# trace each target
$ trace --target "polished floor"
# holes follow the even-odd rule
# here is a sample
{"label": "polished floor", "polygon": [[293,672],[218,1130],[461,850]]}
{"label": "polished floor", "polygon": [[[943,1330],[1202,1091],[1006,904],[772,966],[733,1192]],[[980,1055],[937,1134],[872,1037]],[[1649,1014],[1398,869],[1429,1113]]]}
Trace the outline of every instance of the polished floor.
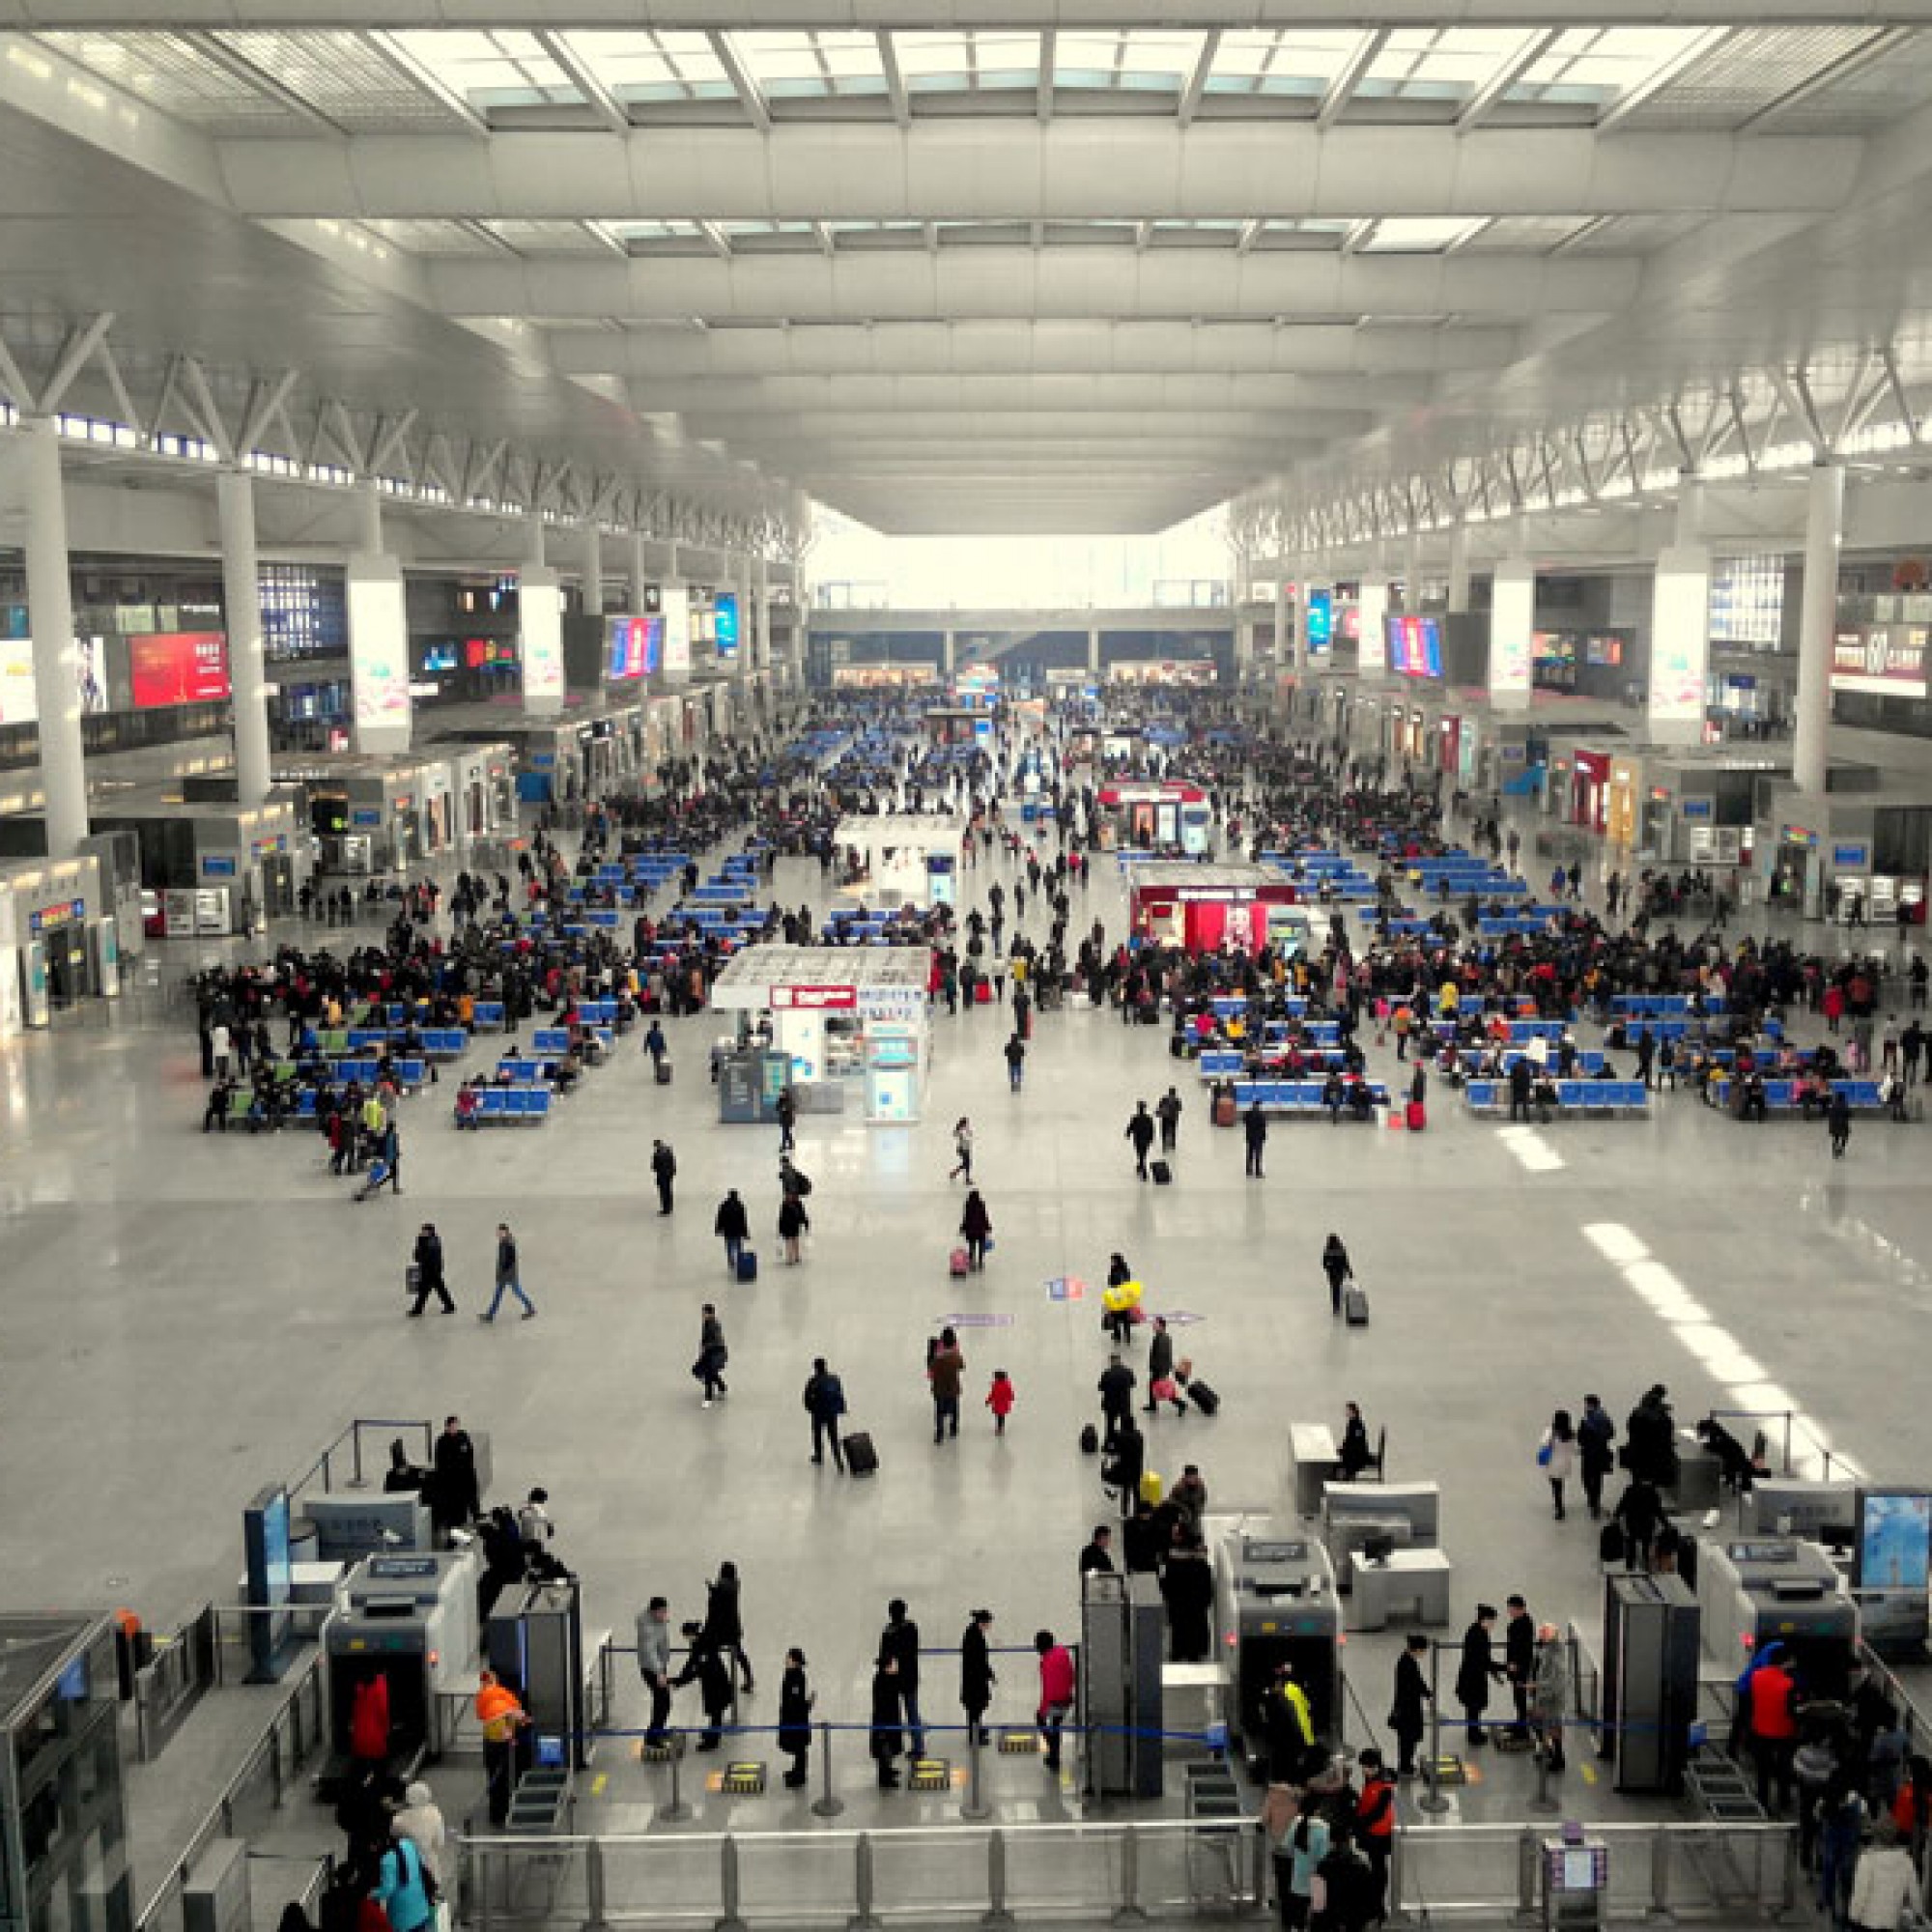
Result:
{"label": "polished floor", "polygon": [[[1860,1121],[1844,1162],[1830,1161],[1822,1126],[1740,1127],[1684,1094],[1660,1096],[1652,1118],[1514,1130],[1471,1120],[1438,1090],[1427,1134],[1278,1122],[1262,1181],[1243,1179],[1239,1134],[1210,1130],[1199,1083],[1167,1057],[1165,1034],[1084,1010],[1040,1019],[1021,1094],[1008,1092],[1000,1010],[939,1015],[923,1122],[904,1130],[808,1116],[797,1158],[816,1181],[805,1264],[779,1264],[775,1129],[721,1126],[704,1070],[713,1019],[672,1023],[676,1083],[656,1089],[635,1041],[538,1130],[455,1134],[442,1089],[404,1106],[404,1198],[354,1206],[308,1136],[205,1138],[190,1016],[151,1002],[118,1020],[0,1046],[0,1194],[8,1255],[0,1324],[0,1550],[14,1605],[136,1605],[157,1626],[235,1584],[242,1506],[264,1483],[293,1475],[352,1417],[462,1417],[493,1436],[499,1495],[547,1485],[563,1555],[583,1576],[589,1625],[623,1632],[650,1591],[694,1614],[719,1559],[737,1560],[759,1691],[745,1715],[771,1722],[783,1647],[807,1649],[824,1719],[861,1722],[873,1638],[891,1596],[907,1597],[930,1645],[952,1643],[974,1605],[993,1607],[1002,1642],[1076,1625],[1075,1554],[1105,1508],[1076,1438],[1105,1356],[1094,1300],[1056,1301],[1047,1284],[1069,1273],[1095,1285],[1119,1248],[1148,1284],[1150,1306],[1191,1314],[1179,1344],[1226,1399],[1219,1417],[1154,1424],[1149,1462],[1170,1477],[1198,1461],[1217,1511],[1281,1512],[1291,1494],[1288,1426],[1356,1402],[1389,1436],[1391,1474],[1440,1481],[1458,1631],[1473,1603],[1522,1588],[1540,1618],[1599,1620],[1595,1531],[1579,1513],[1554,1522],[1533,1451],[1552,1407],[1599,1390],[1620,1419],[1644,1385],[1662,1379],[1685,1422],[1714,1406],[1802,1410],[1817,1435],[1878,1479],[1923,1480],[1932,1450],[1918,1364],[1932,1290],[1925,1128]],[[811,1465],[799,1391],[815,1353],[830,1356],[884,1466],[864,1484]],[[997,1246],[983,1277],[947,1279],[963,1190],[947,1180],[952,1120],[970,1114]],[[923,1370],[925,1338],[961,1314],[969,1390],[960,1440],[934,1446]],[[1122,1126],[1177,1076],[1186,1108],[1173,1187],[1138,1183]],[[460,1317],[403,1319],[402,1271],[419,1221],[441,1228]],[[478,1323],[498,1219],[515,1227],[539,1320]],[[1334,1322],[1316,1260],[1329,1229],[1347,1239],[1375,1310],[1367,1332]],[[749,1288],[727,1280],[711,1214],[727,1185],[750,1201],[763,1271]],[[731,1344],[730,1398],[707,1411],[689,1374],[703,1299],[719,1302]],[[1370,1726],[1385,1712],[1390,1640],[1356,1639],[1349,1663]],[[648,1818],[662,1774],[620,1764],[610,1795],[630,1823]],[[658,1134],[678,1152],[678,1210],[659,1218],[646,1161]],[[1003,1440],[980,1404],[993,1367],[1009,1371],[1020,1401]],[[1034,1698],[1030,1659],[1010,1658],[994,1716],[1021,1719]],[[1122,925],[1122,897],[1108,875],[1075,915]],[[935,1721],[954,1717],[952,1670],[937,1659],[924,1701]],[[1002,1789],[1028,1804],[1042,1775],[1026,1761],[1001,1767]],[[817,891],[816,867],[785,867],[776,885],[787,904]]]}

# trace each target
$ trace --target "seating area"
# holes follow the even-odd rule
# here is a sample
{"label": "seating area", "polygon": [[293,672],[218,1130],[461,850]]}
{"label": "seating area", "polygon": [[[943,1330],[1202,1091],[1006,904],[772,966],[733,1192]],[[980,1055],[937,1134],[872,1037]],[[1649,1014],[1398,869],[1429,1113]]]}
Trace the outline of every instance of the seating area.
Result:
{"label": "seating area", "polygon": [[[1558,1115],[1605,1117],[1621,1114],[1637,1116],[1649,1113],[1650,1094],[1639,1080],[1573,1079],[1554,1082],[1556,1096],[1554,1107],[1547,1109],[1553,1118]],[[1478,1114],[1507,1114],[1511,1094],[1507,1081],[1477,1080],[1466,1083],[1463,1093],[1469,1111]]]}
{"label": "seating area", "polygon": [[[1237,1105],[1241,1110],[1258,1101],[1265,1113],[1292,1116],[1326,1116],[1321,1081],[1236,1080],[1235,1089]],[[1375,1108],[1385,1108],[1389,1103],[1387,1084],[1378,1081],[1365,1082]],[[1353,1118],[1352,1110],[1345,1104],[1341,1110],[1341,1119]]]}
{"label": "seating area", "polygon": [[519,1085],[506,1087],[466,1089],[478,1096],[473,1118],[479,1125],[511,1122],[541,1122],[549,1118],[554,1097],[550,1089],[543,1086]]}
{"label": "seating area", "polygon": [[[1881,1083],[1875,1079],[1850,1078],[1831,1081],[1832,1092],[1843,1094],[1853,1113],[1877,1114],[1889,1111],[1887,1102],[1881,1097]],[[1804,1117],[1801,1095],[1804,1083],[1795,1079],[1766,1079],[1764,1090],[1767,1115],[1794,1119]],[[1714,1104],[1729,1112],[1732,1102],[1730,1073],[1714,1074],[1709,1083],[1709,1094]],[[1813,1119],[1819,1117],[1818,1103],[1814,1101]]]}
{"label": "seating area", "polygon": [[[1610,1014],[1627,1018],[1654,1019],[1693,1016],[1694,1009],[1691,995],[1619,994],[1611,997],[1607,1004]],[[1706,1014],[1720,1015],[1728,1011],[1727,998],[1720,993],[1702,997],[1702,1009]]]}

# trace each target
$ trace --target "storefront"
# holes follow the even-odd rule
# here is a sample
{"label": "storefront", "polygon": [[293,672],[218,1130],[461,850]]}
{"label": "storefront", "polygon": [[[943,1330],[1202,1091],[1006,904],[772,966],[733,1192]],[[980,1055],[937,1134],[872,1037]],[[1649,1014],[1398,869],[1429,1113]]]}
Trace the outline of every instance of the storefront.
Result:
{"label": "storefront", "polygon": [[1310,916],[1296,906],[1296,890],[1277,872],[1244,863],[1212,866],[1155,863],[1137,866],[1130,874],[1130,929],[1137,939],[1165,946],[1179,946],[1191,954],[1210,953],[1225,946],[1257,952],[1271,942],[1297,952],[1306,941]]}
{"label": "storefront", "polygon": [[833,839],[840,854],[855,853],[859,869],[857,877],[841,876],[840,894],[870,906],[889,910],[909,904],[921,908],[957,905],[962,845],[967,831],[964,818],[936,814],[882,814],[845,817],[836,827]]}
{"label": "storefront", "polygon": [[1568,807],[1565,817],[1567,823],[1603,834],[1606,826],[1611,759],[1608,753],[1576,748],[1569,753]]}
{"label": "storefront", "polygon": [[99,862],[89,857],[60,862],[35,860],[0,865],[0,1034],[46,1026],[89,997],[120,991],[119,952],[113,919],[105,914]]}
{"label": "storefront", "polygon": [[453,810],[447,802],[453,784],[447,756],[431,758],[346,754],[330,758],[308,757],[276,767],[275,782],[300,786],[306,829],[316,841],[316,871],[323,876],[358,877],[408,870],[446,848]]}
{"label": "storefront", "polygon": [[931,1051],[929,988],[933,958],[928,949],[879,946],[833,949],[753,945],[729,959],[711,990],[712,1009],[742,1015],[740,1038],[720,1070],[720,1118],[728,1122],[767,1118],[773,1077],[792,1088],[800,1112],[844,1112],[855,1085],[868,1124],[906,1124],[920,1120]]}
{"label": "storefront", "polygon": [[927,710],[924,716],[925,730],[931,743],[939,746],[982,745],[990,749],[994,733],[994,721],[990,710],[985,708],[935,707]]}
{"label": "storefront", "polygon": [[1103,845],[1202,856],[1211,848],[1213,816],[1204,787],[1179,781],[1123,781],[1104,784],[1098,790]]}
{"label": "storefront", "polygon": [[1611,759],[1605,809],[1605,831],[1608,843],[1626,857],[1635,848],[1638,837],[1640,793],[1642,777],[1640,764],[1632,758],[1620,757]]}

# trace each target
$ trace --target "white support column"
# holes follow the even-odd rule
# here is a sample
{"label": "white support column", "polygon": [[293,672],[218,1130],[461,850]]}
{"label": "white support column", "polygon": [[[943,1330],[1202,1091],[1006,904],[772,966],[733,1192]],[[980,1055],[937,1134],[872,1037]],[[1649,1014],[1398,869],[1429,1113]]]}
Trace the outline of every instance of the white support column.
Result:
{"label": "white support column", "polygon": [[646,590],[649,578],[645,548],[647,539],[642,531],[633,531],[631,538],[630,587],[629,608],[631,614],[643,615],[646,606]]}
{"label": "white support column", "polygon": [[1358,677],[1365,682],[1379,680],[1387,671],[1387,641],[1386,621],[1389,613],[1390,588],[1387,578],[1378,573],[1364,575],[1360,582],[1357,602],[1357,658]]}
{"label": "white support column", "polygon": [[942,635],[941,669],[943,677],[950,679],[954,673],[956,667],[956,634],[949,628]]}
{"label": "white support column", "polygon": [[346,602],[351,668],[355,750],[359,753],[399,753],[410,749],[412,725],[404,580],[400,562],[377,550],[357,550],[347,558]]}
{"label": "white support column", "polygon": [[525,559],[527,566],[540,570],[546,567],[547,556],[545,522],[539,510],[532,509],[526,517],[525,526]]}
{"label": "white support column", "polygon": [[761,552],[754,556],[752,569],[753,592],[755,611],[754,628],[761,666],[773,673],[774,695],[787,687],[790,681],[783,668],[776,664],[770,614],[770,574],[768,557]]}
{"label": "white support column", "polygon": [[1088,637],[1087,669],[1090,677],[1098,678],[1101,668],[1101,635],[1098,627],[1090,627]]}
{"label": "white support column", "polygon": [[582,610],[585,616],[601,618],[605,613],[603,574],[602,532],[594,518],[582,526]]}
{"label": "white support column", "polygon": [[1286,665],[1290,654],[1290,645],[1288,637],[1290,582],[1284,570],[1278,564],[1274,592],[1271,659],[1277,671]]}
{"label": "white support column", "polygon": [[691,671],[691,626],[689,586],[683,582],[679,546],[668,545],[667,564],[660,582],[661,608],[665,626],[663,671],[666,687],[688,685]]}
{"label": "white support column", "polygon": [[43,415],[23,420],[18,440],[25,516],[25,564],[48,857],[59,861],[74,857],[90,830],[60,442],[55,419]]}
{"label": "white support column", "polygon": [[1467,526],[1458,521],[1450,532],[1446,611],[1452,614],[1467,614],[1470,604],[1469,538]]}
{"label": "white support column", "polygon": [[381,494],[374,480],[365,478],[356,481],[352,493],[355,521],[352,551],[363,554],[380,554],[384,548],[383,517]]}
{"label": "white support column", "polygon": [[1657,558],[1653,585],[1647,727],[1653,743],[1693,745],[1703,740],[1710,637],[1709,610],[1710,552],[1699,543],[1703,492],[1702,480],[1687,469],[1682,475],[1676,508],[1675,542]]}
{"label": "white support column", "polygon": [[1811,469],[1808,489],[1796,700],[1793,771],[1800,793],[1822,799],[1827,787],[1831,704],[1830,673],[1833,660],[1843,520],[1844,471],[1836,463],[1820,463]]}
{"label": "white support column", "polygon": [[1404,584],[1403,611],[1406,614],[1419,614],[1423,607],[1423,591],[1422,581],[1424,568],[1423,544],[1421,531],[1410,531],[1406,545],[1403,569]]}
{"label": "white support column", "polygon": [[232,691],[238,802],[243,810],[264,803],[271,789],[271,766],[253,479],[245,470],[229,469],[217,476],[217,513],[223,575],[225,621]]}
{"label": "white support column", "polygon": [[1514,555],[1498,561],[1492,577],[1488,663],[1488,690],[1492,708],[1496,711],[1527,711],[1531,701],[1531,659],[1535,600],[1535,566],[1527,556]]}

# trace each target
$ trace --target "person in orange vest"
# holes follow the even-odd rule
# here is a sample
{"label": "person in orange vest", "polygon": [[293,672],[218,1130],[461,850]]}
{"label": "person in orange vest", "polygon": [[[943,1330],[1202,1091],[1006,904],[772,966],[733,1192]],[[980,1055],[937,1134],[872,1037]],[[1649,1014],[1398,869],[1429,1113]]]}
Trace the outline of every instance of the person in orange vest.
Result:
{"label": "person in orange vest", "polygon": [[516,1779],[515,1765],[519,1735],[528,1724],[528,1717],[516,1694],[491,1669],[483,1669],[474,1708],[483,1735],[490,1820],[499,1830],[506,1824]]}
{"label": "person in orange vest", "polygon": [[[1764,1661],[1748,1676],[1750,1736],[1756,1768],[1757,1796],[1769,1816],[1788,1809],[1798,1727],[1796,1709],[1798,1690],[1796,1681],[1781,1656]],[[1771,1788],[1776,1786],[1776,1807],[1772,1808]]]}
{"label": "person in orange vest", "polygon": [[1363,1775],[1363,1785],[1357,1801],[1355,1825],[1357,1841],[1369,1861],[1374,1876],[1377,1919],[1384,1918],[1396,1814],[1397,1784],[1378,1750],[1372,1747],[1360,1751],[1357,1762]]}

